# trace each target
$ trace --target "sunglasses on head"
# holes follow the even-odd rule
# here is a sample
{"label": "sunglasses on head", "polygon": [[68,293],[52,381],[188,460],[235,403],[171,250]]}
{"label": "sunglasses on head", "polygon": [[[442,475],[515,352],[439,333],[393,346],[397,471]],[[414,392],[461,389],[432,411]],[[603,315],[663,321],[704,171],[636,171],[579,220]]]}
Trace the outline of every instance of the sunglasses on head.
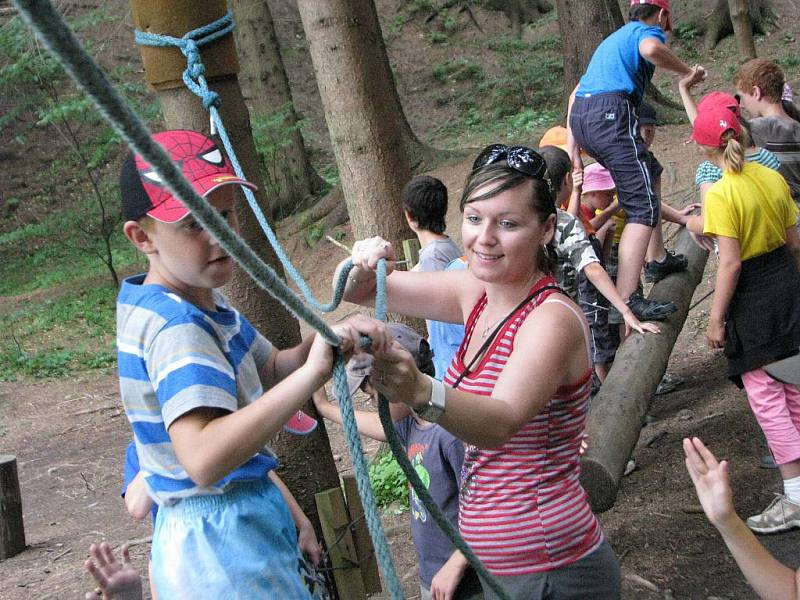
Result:
{"label": "sunglasses on head", "polygon": [[509,167],[531,178],[545,181],[550,188],[551,184],[546,163],[542,156],[530,148],[523,146],[508,146],[501,144],[493,144],[484,148],[473,163],[473,170],[502,161],[506,161]]}

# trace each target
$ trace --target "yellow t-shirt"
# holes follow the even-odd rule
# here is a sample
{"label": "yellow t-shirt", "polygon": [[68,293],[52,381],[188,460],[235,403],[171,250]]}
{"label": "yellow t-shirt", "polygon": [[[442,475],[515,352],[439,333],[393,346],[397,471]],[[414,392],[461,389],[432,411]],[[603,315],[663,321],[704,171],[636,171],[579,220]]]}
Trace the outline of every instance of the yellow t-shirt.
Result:
{"label": "yellow t-shirt", "polygon": [[725,172],[720,180],[713,184],[706,194],[704,210],[704,234],[712,236],[723,236],[738,239],[742,261],[770,252],[786,243],[786,230],[796,224],[798,209],[792,200],[786,180],[778,172],[756,163],[746,163],[741,173]]}

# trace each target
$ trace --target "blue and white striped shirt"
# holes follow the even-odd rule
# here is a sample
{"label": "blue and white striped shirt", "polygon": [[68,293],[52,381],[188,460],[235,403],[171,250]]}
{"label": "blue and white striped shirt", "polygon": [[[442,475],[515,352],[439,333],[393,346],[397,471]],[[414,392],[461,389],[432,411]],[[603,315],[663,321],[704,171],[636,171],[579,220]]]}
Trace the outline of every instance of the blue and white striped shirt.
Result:
{"label": "blue and white striped shirt", "polygon": [[144,283],[144,274],[124,280],[117,302],[117,339],[120,388],[124,408],[132,427],[139,459],[151,495],[158,504],[171,504],[186,496],[222,494],[232,481],[262,479],[277,465],[277,460],[267,447],[214,485],[205,487],[198,486],[179,463],[167,431],[177,418],[195,409],[209,407],[232,412],[247,405],[263,393],[258,371],[272,352],[272,344],[254,329],[246,319],[228,305],[224,297],[215,291],[216,311],[204,311],[162,286]]}

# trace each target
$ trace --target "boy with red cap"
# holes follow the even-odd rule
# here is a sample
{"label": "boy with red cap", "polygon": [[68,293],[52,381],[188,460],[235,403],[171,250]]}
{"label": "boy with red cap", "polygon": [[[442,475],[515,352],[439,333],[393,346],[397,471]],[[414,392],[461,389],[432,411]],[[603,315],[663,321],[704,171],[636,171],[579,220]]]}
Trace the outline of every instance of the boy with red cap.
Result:
{"label": "boy with red cap", "polygon": [[708,343],[713,348],[723,348],[728,362],[728,377],[746,392],[753,412],[766,437],[783,479],[783,492],[760,513],[746,520],[749,528],[759,533],[774,533],[800,526],[800,387],[777,380],[769,374],[769,364],[798,353],[800,344],[800,273],[800,236],[795,225],[798,213],[784,178],[772,169],[745,160],[739,118],[726,106],[709,101],[700,103],[693,125],[692,139],[701,146],[707,159],[723,171],[722,178],[711,186],[706,195],[703,219],[703,234],[716,238],[719,248],[719,262],[707,334]]}
{"label": "boy with red cap", "polygon": [[[279,487],[266,475],[278,466],[277,458],[266,444],[330,376],[333,350],[320,336],[311,336],[293,349],[277,350],[236,311],[217,289],[231,280],[233,260],[141,157],[130,154],[123,165],[120,179],[124,234],[149,260],[148,272],[124,280],[117,301],[117,341],[121,399],[134,433],[136,450],[148,495],[159,505],[152,542],[152,578],[160,598],[311,598],[298,573],[297,532]],[[188,182],[235,229],[235,186],[254,187],[235,175],[229,162],[211,139],[194,131],[166,131],[153,136],[180,168]],[[374,349],[382,351],[388,342],[384,330],[363,317],[354,317],[334,327],[345,353],[359,352],[360,332],[372,337]]]}
{"label": "boy with red cap", "polygon": [[570,97],[568,113],[568,147],[576,169],[581,169],[578,150],[582,149],[610,171],[616,185],[619,200],[626,213],[626,226],[621,239],[617,280],[618,292],[640,319],[651,302],[645,299],[636,291],[651,233],[658,222],[660,202],[655,192],[646,159],[646,147],[640,133],[637,110],[657,65],[685,76],[692,71],[666,45],[665,31],[671,31],[671,13],[669,0],[632,0],[629,14],[630,22],[606,38],[597,48],[583,76]]}

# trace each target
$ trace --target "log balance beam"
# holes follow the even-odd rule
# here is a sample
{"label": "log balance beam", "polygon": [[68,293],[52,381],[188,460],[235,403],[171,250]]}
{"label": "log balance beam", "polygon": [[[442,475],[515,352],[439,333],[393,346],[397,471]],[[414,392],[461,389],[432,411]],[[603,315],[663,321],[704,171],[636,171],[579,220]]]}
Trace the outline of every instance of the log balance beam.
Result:
{"label": "log balance beam", "polygon": [[614,505],[624,470],[639,438],[643,423],[658,385],[666,369],[670,355],[686,319],[693,294],[703,275],[708,255],[692,241],[687,231],[683,229],[679,236],[675,251],[687,255],[688,271],[670,276],[655,284],[649,298],[674,301],[678,310],[660,324],[662,331],[660,335],[643,335],[634,333],[619,348],[612,368],[592,403],[587,419],[588,449],[582,458],[581,482],[588,495],[593,512],[603,512]]}

